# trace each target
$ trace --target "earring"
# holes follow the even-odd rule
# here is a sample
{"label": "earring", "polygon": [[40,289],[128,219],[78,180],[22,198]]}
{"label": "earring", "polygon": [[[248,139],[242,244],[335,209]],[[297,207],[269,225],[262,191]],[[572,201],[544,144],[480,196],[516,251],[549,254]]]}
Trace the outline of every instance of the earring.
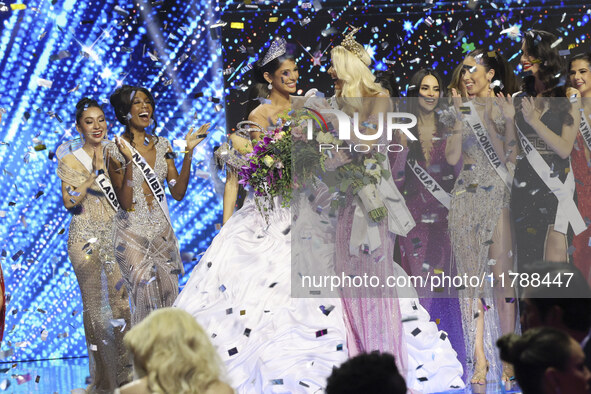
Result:
{"label": "earring", "polygon": [[273,89],[271,88],[273,88],[271,83],[269,83],[268,86],[267,85],[269,91]]}

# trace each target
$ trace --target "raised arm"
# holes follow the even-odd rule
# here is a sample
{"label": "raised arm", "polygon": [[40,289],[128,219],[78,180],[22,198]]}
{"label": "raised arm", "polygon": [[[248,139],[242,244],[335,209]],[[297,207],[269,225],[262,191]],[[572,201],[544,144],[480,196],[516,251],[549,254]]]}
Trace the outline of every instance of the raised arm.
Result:
{"label": "raised arm", "polygon": [[[225,224],[230,218],[234,211],[239,190],[238,175],[235,169],[229,169],[227,163],[226,172],[227,176],[224,190],[223,205],[223,224]],[[232,147],[241,154],[244,155],[253,151],[252,142],[239,136],[234,133],[228,137],[232,144]]]}
{"label": "raised arm", "polygon": [[[458,118],[455,123],[451,130],[451,134],[447,138],[445,152],[446,159],[449,165],[455,166],[460,160],[462,156],[462,130],[463,124]],[[458,92],[454,89],[452,89],[452,95],[455,109],[457,114],[461,113],[459,112],[459,107],[461,103],[461,97]]]}
{"label": "raised arm", "polygon": [[563,124],[561,135],[557,135],[544,124],[536,113],[533,98],[524,98],[522,105],[523,116],[525,120],[546,143],[548,147],[564,160],[570,156],[578,130],[580,122],[580,102],[572,103],[570,113],[574,122],[570,125]]}
{"label": "raised arm", "polygon": [[[166,159],[168,169],[167,174],[167,179],[171,195],[175,200],[179,201],[183,199],[188,186],[190,176],[192,157],[194,148],[207,137],[207,131],[210,125],[209,123],[203,125],[195,132],[192,127],[186,136],[187,150],[184,157],[180,175],[177,171],[174,161],[173,155],[168,155]],[[172,153],[172,149],[169,144],[168,153]]]}

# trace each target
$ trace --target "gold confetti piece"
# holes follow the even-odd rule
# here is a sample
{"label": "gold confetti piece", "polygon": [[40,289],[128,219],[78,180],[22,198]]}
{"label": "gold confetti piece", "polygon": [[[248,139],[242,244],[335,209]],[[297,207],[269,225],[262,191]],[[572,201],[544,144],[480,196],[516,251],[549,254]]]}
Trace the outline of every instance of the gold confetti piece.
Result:
{"label": "gold confetti piece", "polygon": [[271,22],[278,22],[278,17],[270,17],[268,21]]}
{"label": "gold confetti piece", "polygon": [[434,274],[439,275],[437,274],[442,274],[445,272],[441,269],[434,269]]}
{"label": "gold confetti piece", "polygon": [[234,29],[244,29],[244,23],[242,22],[231,22],[230,27]]}
{"label": "gold confetti piece", "polygon": [[438,318],[436,318],[435,321],[438,326],[440,323],[440,319]]}
{"label": "gold confetti piece", "polygon": [[26,5],[25,4],[21,4],[15,3],[14,4],[10,4],[10,6],[13,11],[22,10],[26,9]]}

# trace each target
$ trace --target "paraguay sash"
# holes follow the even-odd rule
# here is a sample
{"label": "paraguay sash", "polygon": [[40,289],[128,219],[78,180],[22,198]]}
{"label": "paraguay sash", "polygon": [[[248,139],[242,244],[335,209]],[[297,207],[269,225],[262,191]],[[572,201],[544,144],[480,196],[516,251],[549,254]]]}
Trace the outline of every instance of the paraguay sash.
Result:
{"label": "paraguay sash", "polygon": [[[119,208],[119,204],[113,187],[108,177],[103,173],[96,176],[95,182],[101,190],[112,207],[113,207],[116,212]],[[81,148],[73,151],[74,156],[81,162],[88,171],[92,173],[92,160],[90,156]]]}
{"label": "paraguay sash", "polygon": [[431,175],[417,163],[416,160],[408,160],[407,163],[412,170],[412,171],[427,190],[444,206],[449,210],[451,197],[438,183],[437,181],[430,176]]}
{"label": "paraguay sash", "polygon": [[513,179],[512,175],[508,171],[505,165],[498,156],[490,139],[490,136],[480,119],[479,115],[474,106],[473,102],[470,101],[464,105],[470,108],[470,114],[464,114],[465,119],[466,119],[480,146],[488,159],[490,164],[495,170],[499,176],[504,182],[508,189],[511,190]]}
{"label": "paraguay sash", "polygon": [[125,140],[121,139],[129,148],[132,154],[132,160],[137,167],[141,170],[145,180],[169,223],[173,227],[170,219],[167,201],[164,189],[158,180],[156,173],[149,165],[140,153]]}
{"label": "paraguay sash", "polygon": [[568,173],[565,183],[562,183],[558,177],[552,175],[552,170],[540,154],[516,125],[521,146],[526,156],[529,163],[540,178],[558,199],[558,205],[555,222],[555,230],[566,235],[568,228],[569,221],[576,235],[578,235],[586,229],[586,225],[572,197],[574,192],[574,176],[572,170]]}

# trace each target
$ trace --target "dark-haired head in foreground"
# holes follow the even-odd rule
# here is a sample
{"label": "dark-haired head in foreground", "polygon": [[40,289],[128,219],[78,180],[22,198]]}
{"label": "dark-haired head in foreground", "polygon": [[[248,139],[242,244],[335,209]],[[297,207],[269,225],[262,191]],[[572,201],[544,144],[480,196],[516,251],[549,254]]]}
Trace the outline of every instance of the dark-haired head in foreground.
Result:
{"label": "dark-haired head in foreground", "polygon": [[584,354],[578,342],[562,331],[546,327],[541,327],[529,330],[521,336],[514,334],[509,334],[500,338],[497,342],[502,360],[513,364],[517,380],[524,394],[566,393],[571,394],[585,394],[589,392],[591,379],[591,373],[585,364]]}
{"label": "dark-haired head in foreground", "polygon": [[326,394],[364,394],[368,393],[377,394],[402,394],[406,393],[406,383],[396,367],[395,359],[391,354],[385,353],[372,352],[368,354],[362,354],[350,359],[344,363],[338,368],[334,368],[332,373],[327,382]]}

